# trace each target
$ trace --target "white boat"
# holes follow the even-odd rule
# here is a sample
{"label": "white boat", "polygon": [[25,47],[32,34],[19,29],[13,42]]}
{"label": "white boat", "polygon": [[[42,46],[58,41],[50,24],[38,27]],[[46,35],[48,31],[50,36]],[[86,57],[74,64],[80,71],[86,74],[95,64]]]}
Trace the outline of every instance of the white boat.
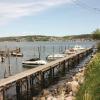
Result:
{"label": "white boat", "polygon": [[76,52],[76,50],[72,49],[67,49],[67,51],[66,49],[64,53],[68,55],[73,54],[77,53]]}
{"label": "white boat", "polygon": [[79,45],[75,45],[73,49],[76,50],[84,50],[86,48],[83,48],[83,47]]}
{"label": "white boat", "polygon": [[63,54],[56,54],[52,55],[48,55],[46,59],[50,61],[54,60],[65,57],[67,55]]}
{"label": "white boat", "polygon": [[64,53],[70,55],[70,54],[74,54],[81,50],[82,50],[86,49],[84,48],[83,47],[79,45],[75,45],[74,47],[66,50],[65,51]]}
{"label": "white boat", "polygon": [[23,54],[21,53],[12,52],[11,55],[12,56],[23,57]]}
{"label": "white boat", "polygon": [[23,67],[35,67],[40,65],[44,65],[48,63],[44,60],[27,60],[22,62]]}

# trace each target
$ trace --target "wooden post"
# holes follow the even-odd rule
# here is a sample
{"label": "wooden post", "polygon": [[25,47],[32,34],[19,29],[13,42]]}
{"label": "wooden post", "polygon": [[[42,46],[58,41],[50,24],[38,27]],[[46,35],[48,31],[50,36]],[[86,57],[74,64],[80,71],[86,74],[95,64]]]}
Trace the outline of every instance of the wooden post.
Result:
{"label": "wooden post", "polygon": [[61,74],[65,75],[66,71],[66,67],[65,69],[66,65],[66,61],[64,59],[63,63],[63,67],[62,71],[63,73]]}
{"label": "wooden post", "polygon": [[16,84],[16,94],[17,100],[21,100],[21,96],[20,89],[20,81],[17,81]]}
{"label": "wooden post", "polygon": [[40,47],[38,47],[38,48],[39,60],[41,58],[41,54]]}
{"label": "wooden post", "polygon": [[27,89],[26,87],[27,91],[26,89],[27,95],[27,100],[29,100],[29,84],[28,77],[26,77],[26,78]]}
{"label": "wooden post", "polygon": [[44,87],[45,89],[45,83],[44,74],[45,76],[44,72],[41,72],[41,91]]}
{"label": "wooden post", "polygon": [[9,52],[10,54],[9,48],[7,54],[8,52],[8,64],[9,72],[9,76],[11,76],[11,69],[10,60],[10,56]]}
{"label": "wooden post", "polygon": [[52,79],[53,73],[52,72],[52,68],[50,66],[49,74],[48,78],[49,76],[49,85],[53,84],[52,83],[52,81],[53,77]]}
{"label": "wooden post", "polygon": [[70,59],[66,60],[68,61],[68,72],[70,69]]}
{"label": "wooden post", "polygon": [[52,73],[52,81],[54,82],[55,77],[54,68],[53,66]]}
{"label": "wooden post", "polygon": [[6,100],[5,97],[6,99],[5,94],[5,87],[3,87],[2,96],[3,94],[2,100]]}
{"label": "wooden post", "polygon": [[78,56],[77,61],[78,65],[80,62],[80,54],[76,55]]}
{"label": "wooden post", "polygon": [[32,98],[32,75],[30,75],[30,95]]}
{"label": "wooden post", "polygon": [[34,83],[33,85],[34,81],[33,83],[34,79],[34,76],[32,74],[30,77],[30,93],[32,98],[34,91]]}

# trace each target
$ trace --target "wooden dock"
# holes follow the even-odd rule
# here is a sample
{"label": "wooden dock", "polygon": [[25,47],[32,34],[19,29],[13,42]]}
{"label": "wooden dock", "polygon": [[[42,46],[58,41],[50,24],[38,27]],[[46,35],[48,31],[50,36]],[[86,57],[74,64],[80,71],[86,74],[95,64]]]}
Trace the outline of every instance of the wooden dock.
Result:
{"label": "wooden dock", "polygon": [[2,57],[7,56],[10,54],[8,53],[14,53],[12,52],[17,53],[18,53],[22,50],[19,48],[15,48],[17,49],[10,49],[4,50],[0,50],[0,56],[4,56]]}
{"label": "wooden dock", "polygon": [[[75,54],[70,55],[70,56],[59,59],[51,62],[45,65],[44,65],[31,69],[28,70],[17,74],[13,76],[7,77],[9,78],[1,79],[0,82],[0,92],[1,90],[0,94],[2,94],[2,98],[4,98],[1,100],[5,100],[7,92],[12,88],[16,89],[15,90],[14,94],[16,99],[13,100],[32,100],[32,96],[35,95],[37,95],[42,89],[46,88],[50,85],[52,84],[60,78],[58,77],[62,77],[60,76],[67,74],[65,73],[69,71],[69,69],[71,69],[77,66],[82,60],[93,52],[93,48],[89,48],[89,49],[84,50]],[[24,94],[23,92],[24,90]],[[6,100],[8,100],[7,98]]]}

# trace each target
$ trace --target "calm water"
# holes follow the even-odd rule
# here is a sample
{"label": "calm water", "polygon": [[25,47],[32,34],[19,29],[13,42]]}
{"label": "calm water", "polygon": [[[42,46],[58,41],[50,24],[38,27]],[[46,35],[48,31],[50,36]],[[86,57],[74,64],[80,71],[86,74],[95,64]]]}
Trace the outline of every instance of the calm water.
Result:
{"label": "calm water", "polygon": [[[60,53],[64,52],[65,49],[70,48],[76,45],[80,45],[87,48],[90,47],[92,47],[95,43],[96,42],[84,41],[67,41],[65,42],[0,42],[0,50],[4,50],[8,48],[11,49],[15,49],[16,47],[20,47],[22,52],[24,56],[22,57],[10,57],[10,58],[11,74],[13,75],[17,73],[21,72],[25,70],[29,70],[27,69],[22,67],[22,61],[27,60],[34,57],[38,57],[39,55],[38,51],[38,47],[40,47],[40,51],[41,55],[40,54],[41,59],[46,59],[47,55],[55,53]],[[8,61],[7,57],[4,63],[1,63],[0,61],[0,78],[3,78],[4,77],[4,73],[6,69],[7,75],[9,71],[8,70]]]}

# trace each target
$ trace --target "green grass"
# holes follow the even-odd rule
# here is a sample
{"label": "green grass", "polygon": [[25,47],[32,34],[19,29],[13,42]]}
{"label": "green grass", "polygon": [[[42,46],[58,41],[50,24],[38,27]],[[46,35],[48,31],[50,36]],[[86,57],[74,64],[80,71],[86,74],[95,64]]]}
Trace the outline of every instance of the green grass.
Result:
{"label": "green grass", "polygon": [[100,53],[95,54],[97,55],[92,59],[92,63],[91,61],[87,67],[85,74],[85,82],[84,83],[80,88],[79,92],[77,93],[76,100],[100,100]]}

